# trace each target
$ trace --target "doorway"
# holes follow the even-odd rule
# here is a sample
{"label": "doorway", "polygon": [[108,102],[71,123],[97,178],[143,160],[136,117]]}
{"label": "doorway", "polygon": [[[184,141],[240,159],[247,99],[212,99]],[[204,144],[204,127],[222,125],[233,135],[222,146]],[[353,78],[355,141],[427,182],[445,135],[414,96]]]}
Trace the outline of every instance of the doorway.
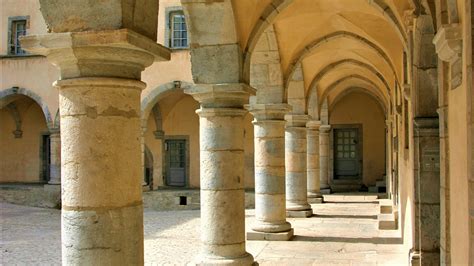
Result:
{"label": "doorway", "polygon": [[186,186],[187,174],[187,156],[188,152],[186,140],[184,139],[169,139],[165,141],[165,160],[166,166],[165,170],[166,176],[166,185],[169,186],[183,187]]}
{"label": "doorway", "polygon": [[362,163],[361,148],[362,136],[359,127],[346,127],[342,128],[334,128],[334,179],[343,180],[360,180],[362,176],[361,173],[361,161]]}

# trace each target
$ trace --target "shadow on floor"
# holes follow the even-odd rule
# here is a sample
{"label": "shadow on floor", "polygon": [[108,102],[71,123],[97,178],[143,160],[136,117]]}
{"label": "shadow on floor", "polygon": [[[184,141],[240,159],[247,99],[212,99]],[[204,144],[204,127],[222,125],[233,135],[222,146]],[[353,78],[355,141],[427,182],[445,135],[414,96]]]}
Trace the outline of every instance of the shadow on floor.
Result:
{"label": "shadow on floor", "polygon": [[323,236],[319,237],[307,236],[303,236],[295,235],[292,239],[292,241],[318,242],[333,242],[356,243],[360,243],[383,244],[391,244],[389,245],[403,244],[403,242],[401,238],[379,238],[375,237],[369,238],[361,238],[339,237],[329,237]]}
{"label": "shadow on floor", "polygon": [[338,218],[357,219],[372,219],[376,220],[378,218],[377,215],[344,215],[320,214],[313,214],[312,218],[313,217],[320,218]]}

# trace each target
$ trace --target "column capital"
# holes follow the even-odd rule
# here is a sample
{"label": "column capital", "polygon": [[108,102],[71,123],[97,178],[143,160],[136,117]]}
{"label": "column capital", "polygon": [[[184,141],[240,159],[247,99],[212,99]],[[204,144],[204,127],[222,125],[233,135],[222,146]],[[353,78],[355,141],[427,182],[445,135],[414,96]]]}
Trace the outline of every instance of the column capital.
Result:
{"label": "column capital", "polygon": [[291,106],[288,104],[281,103],[277,104],[253,104],[245,105],[245,107],[254,117],[256,121],[273,120],[279,120],[284,121],[285,116],[290,110],[291,112]]}
{"label": "column capital", "polygon": [[25,36],[21,38],[21,42],[22,48],[31,53],[45,55],[51,63],[59,67],[61,75],[61,79],[68,79],[82,77],[111,77],[135,79],[139,80],[141,77],[141,72],[155,61],[166,61],[170,60],[170,50],[146,37],[128,29],[113,30],[76,32],[55,33],[42,35]]}
{"label": "column capital", "polygon": [[310,130],[319,130],[319,129],[321,125],[321,121],[319,120],[310,120],[306,123],[306,127]]}
{"label": "column capital", "polygon": [[60,136],[60,129],[58,128],[53,128],[49,130],[50,136],[50,138],[55,138],[55,137],[59,138]]}
{"label": "column capital", "polygon": [[304,114],[287,114],[289,115],[285,115],[285,119],[287,122],[286,126],[289,127],[306,127],[306,124],[309,119],[309,116]]}
{"label": "column capital", "polygon": [[455,23],[453,24],[442,25],[433,39],[433,44],[435,45],[438,56],[441,60],[452,63],[457,61],[462,55],[462,28],[460,24]]}
{"label": "column capital", "polygon": [[192,88],[185,89],[185,93],[190,95],[196,100],[200,103],[202,108],[242,108],[244,104],[248,103],[249,98],[251,95],[255,95],[255,89],[244,83],[227,83],[223,84],[196,84],[196,86]]}
{"label": "column capital", "polygon": [[320,133],[326,134],[329,133],[330,129],[331,131],[331,126],[329,125],[321,125],[319,128]]}

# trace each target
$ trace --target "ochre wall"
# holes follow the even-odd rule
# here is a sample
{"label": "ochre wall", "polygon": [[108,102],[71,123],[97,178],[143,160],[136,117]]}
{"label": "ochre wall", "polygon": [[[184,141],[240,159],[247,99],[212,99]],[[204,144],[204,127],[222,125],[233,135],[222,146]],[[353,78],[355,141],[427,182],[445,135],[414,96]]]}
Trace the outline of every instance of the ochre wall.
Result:
{"label": "ochre wall", "polygon": [[471,46],[472,42],[470,12],[470,6],[467,6],[468,1],[461,1],[457,0],[458,6],[460,22],[464,38],[463,41],[463,66],[462,70],[463,74],[462,84],[457,88],[450,88],[448,95],[448,125],[449,143],[450,151],[449,155],[450,187],[450,197],[451,225],[450,229],[451,235],[451,263],[454,265],[471,265],[474,261],[474,216],[468,214],[473,211],[469,209],[469,202],[472,206],[474,199],[474,188],[473,167],[471,157],[474,153],[473,145],[472,108],[472,89],[472,50]]}
{"label": "ochre wall", "polygon": [[22,121],[22,128],[23,133],[22,138],[15,138],[12,133],[16,128],[15,122],[9,111],[5,108],[0,109],[0,182],[39,182],[41,177],[41,164],[40,153],[41,133],[47,132],[47,128],[44,116],[42,110],[34,101],[21,95],[15,102]]}
{"label": "ochre wall", "polygon": [[[190,160],[189,171],[189,187],[199,187],[200,181],[199,126],[199,118],[195,111],[199,108],[199,104],[190,96],[185,94],[181,91],[170,94],[158,102],[161,111],[162,119],[162,126],[165,134],[165,138],[175,136],[187,136],[189,141],[189,156]],[[163,163],[162,159],[164,156],[162,149],[162,141],[155,138],[153,132],[156,131],[156,124],[153,118],[153,113],[151,113],[148,119],[147,128],[145,135],[145,143],[152,153],[154,158],[154,188],[163,185]],[[244,117],[245,127],[245,141],[244,145],[245,155],[245,173],[244,177],[245,183],[245,187],[254,187],[253,156],[254,152],[253,147],[253,126],[251,122],[253,118],[249,113]]]}
{"label": "ochre wall", "polygon": [[364,93],[358,92],[353,92],[345,96],[339,101],[334,106],[330,112],[330,125],[355,124],[362,124],[363,160],[363,183],[367,186],[375,185],[376,179],[381,179],[385,172],[385,121],[384,114],[378,103],[370,96]]}

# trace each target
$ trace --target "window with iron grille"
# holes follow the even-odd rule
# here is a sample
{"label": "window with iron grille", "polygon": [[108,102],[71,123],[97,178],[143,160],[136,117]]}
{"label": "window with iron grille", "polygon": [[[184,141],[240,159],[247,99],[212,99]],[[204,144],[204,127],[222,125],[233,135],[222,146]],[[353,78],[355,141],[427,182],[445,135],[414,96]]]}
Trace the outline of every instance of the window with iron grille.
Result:
{"label": "window with iron grille", "polygon": [[9,18],[9,25],[8,48],[8,54],[13,55],[22,55],[27,54],[25,50],[21,49],[20,41],[20,37],[26,35],[26,31],[28,27],[28,17],[11,17],[13,18]]}
{"label": "window with iron grille", "polygon": [[169,16],[170,22],[169,20],[170,34],[170,48],[187,48],[188,46],[188,40],[186,24],[184,13],[181,11],[177,11],[175,12],[171,12]]}

